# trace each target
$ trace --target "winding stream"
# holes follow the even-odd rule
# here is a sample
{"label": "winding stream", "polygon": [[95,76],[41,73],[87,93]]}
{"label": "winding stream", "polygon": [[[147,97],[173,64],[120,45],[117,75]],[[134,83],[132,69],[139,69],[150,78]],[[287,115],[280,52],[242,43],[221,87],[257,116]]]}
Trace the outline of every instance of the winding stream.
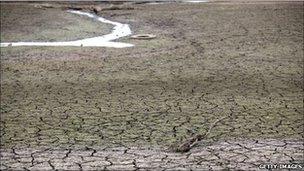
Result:
{"label": "winding stream", "polygon": [[113,40],[130,35],[132,34],[131,30],[128,24],[124,24],[116,22],[111,21],[90,13],[80,11],[70,10],[68,12],[80,15],[83,15],[96,20],[100,22],[114,25],[114,27],[111,33],[106,35],[91,38],[87,38],[73,41],[53,42],[8,42],[2,43],[1,42],[0,47],[19,46],[74,46],[93,47],[107,47],[122,48],[135,46],[133,44],[118,42],[113,42]]}

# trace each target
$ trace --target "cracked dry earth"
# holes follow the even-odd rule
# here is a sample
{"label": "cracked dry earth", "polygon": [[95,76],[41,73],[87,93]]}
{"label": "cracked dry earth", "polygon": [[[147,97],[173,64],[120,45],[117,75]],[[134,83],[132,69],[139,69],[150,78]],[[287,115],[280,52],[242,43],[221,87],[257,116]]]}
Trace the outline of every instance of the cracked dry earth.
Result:
{"label": "cracked dry earth", "polygon": [[[139,4],[134,6],[134,10],[125,10],[105,11],[97,14],[110,20],[130,24],[134,34],[145,33],[154,33],[158,38],[147,41],[124,38],[118,41],[132,43],[135,47],[126,49],[59,47],[15,47],[1,48],[1,170],[160,170],[259,170],[259,164],[303,164],[303,128],[303,2],[234,3],[179,4],[155,5]],[[51,14],[65,15],[57,9],[36,9],[32,6],[26,6],[27,12],[16,10],[13,3],[6,4],[1,3],[1,16],[5,16],[1,21],[1,34],[6,34],[5,39],[14,40],[15,32],[26,40],[33,38],[40,40],[39,34],[31,35],[23,33],[22,29],[39,31],[48,26],[48,35],[52,35],[52,39],[63,39],[54,36],[61,28],[75,28],[80,18],[76,17],[74,21],[67,24]],[[186,153],[176,153],[172,149],[185,140],[196,134],[204,134],[212,123],[223,116],[227,116],[212,129],[209,136]],[[88,22],[85,28],[90,35],[94,33],[94,26]],[[13,23],[21,15],[26,21]],[[43,24],[45,19],[54,21],[49,23],[52,27]],[[67,32],[63,31],[61,35],[72,36]],[[19,2],[18,6],[26,5]],[[74,15],[67,18],[73,19]]]}
{"label": "cracked dry earth", "polygon": [[175,153],[156,148],[130,148],[126,147],[110,148],[92,148],[88,147],[82,148],[66,148],[62,149],[58,148],[32,148],[20,149],[16,148],[1,150],[2,160],[1,170],[66,170],[162,170],[166,171],[189,170],[221,170],[225,169],[240,170],[257,170],[261,164],[269,164],[290,163],[302,165],[303,161],[303,142],[291,140],[277,141],[279,140],[257,140],[235,141],[231,140],[213,143],[212,145],[204,146],[196,148],[186,153]]}

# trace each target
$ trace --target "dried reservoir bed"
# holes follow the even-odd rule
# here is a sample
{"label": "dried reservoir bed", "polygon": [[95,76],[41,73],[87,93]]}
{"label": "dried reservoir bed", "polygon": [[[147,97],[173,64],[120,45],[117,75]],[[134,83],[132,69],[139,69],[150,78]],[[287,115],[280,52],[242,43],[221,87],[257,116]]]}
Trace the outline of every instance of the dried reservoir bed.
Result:
{"label": "dried reservoir bed", "polygon": [[[154,146],[167,147],[189,137],[193,134],[205,132],[211,123],[221,116],[231,114],[229,118],[222,121],[210,134],[210,138],[216,140],[241,139],[289,139],[302,140],[303,134],[303,3],[299,2],[282,3],[220,4],[215,3],[151,5],[145,4],[136,4],[134,10],[108,10],[98,14],[113,21],[130,24],[133,33],[152,33],[158,37],[149,41],[124,38],[118,41],[133,43],[135,47],[122,49],[102,48],[56,47],[15,47],[1,48],[1,148],[46,146],[51,147],[97,146],[101,147],[126,146]],[[109,33],[111,28],[107,25],[100,25],[55,9],[37,9],[22,3],[17,6],[1,3],[1,41],[36,40],[59,40]]]}

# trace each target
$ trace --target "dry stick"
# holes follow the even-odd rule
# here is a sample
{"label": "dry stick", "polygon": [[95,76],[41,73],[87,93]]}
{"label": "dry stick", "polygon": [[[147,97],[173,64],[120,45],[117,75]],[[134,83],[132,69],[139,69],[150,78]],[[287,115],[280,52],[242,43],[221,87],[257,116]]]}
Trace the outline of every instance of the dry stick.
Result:
{"label": "dry stick", "polygon": [[222,117],[218,119],[210,125],[209,129],[208,130],[205,134],[198,134],[193,137],[192,137],[188,139],[183,143],[180,145],[175,149],[174,148],[175,152],[187,152],[199,141],[200,141],[205,138],[209,135],[211,131],[216,125],[218,123],[224,119],[228,117],[229,116],[225,116],[223,117]]}

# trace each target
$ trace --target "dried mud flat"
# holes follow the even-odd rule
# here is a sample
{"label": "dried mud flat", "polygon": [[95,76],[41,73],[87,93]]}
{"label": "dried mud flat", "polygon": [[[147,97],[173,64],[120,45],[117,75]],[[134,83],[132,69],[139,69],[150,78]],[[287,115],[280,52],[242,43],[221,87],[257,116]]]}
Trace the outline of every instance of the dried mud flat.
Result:
{"label": "dried mud flat", "polygon": [[[303,160],[303,142],[299,142],[291,140],[277,141],[279,140],[271,140],[224,141],[215,143],[211,145],[196,148],[187,153],[175,153],[159,148],[146,148],[130,147],[108,148],[91,148],[87,147],[81,148],[55,148],[43,147],[45,148],[9,149],[1,150],[2,158],[2,162],[1,169],[32,170],[161,170],[165,171],[204,170],[222,170],[226,169],[237,170],[256,170],[265,168],[265,164],[271,164],[293,163],[295,170],[299,170],[303,169],[298,164],[302,164]],[[285,170],[282,165],[280,170]]]}
{"label": "dried mud flat", "polygon": [[[268,3],[235,3],[167,4],[159,5],[135,4],[133,10],[110,10],[97,13],[109,20],[130,24],[133,34],[146,33],[156,34],[158,38],[147,41],[124,38],[117,41],[131,43],[136,47],[123,49],[60,47],[15,47],[1,48],[1,170],[42,170],[102,170],[218,170],[224,169],[243,170],[258,170],[259,164],[272,163],[303,164],[303,6],[303,2],[270,2]],[[8,4],[1,3],[1,41],[14,41],[14,30],[24,40],[60,40],[66,35],[68,39],[73,38],[73,33],[57,31],[62,27],[78,28],[80,36],[97,35],[111,29],[108,25],[97,26],[93,23],[86,23],[85,31],[81,31],[78,17],[69,16],[72,23],[62,22],[59,17],[52,17],[52,9],[30,9],[25,15],[22,11],[8,12],[3,20],[3,9],[17,9]],[[211,132],[207,139],[186,153],[176,153],[168,149],[173,144],[177,144],[195,134],[206,132],[211,123],[225,115],[229,116],[218,124]],[[24,22],[18,20],[19,16],[37,16],[27,21],[26,31],[35,30],[36,34],[25,34],[22,30]],[[47,38],[39,30],[49,29]],[[101,27],[98,33],[94,33],[94,27]]]}

